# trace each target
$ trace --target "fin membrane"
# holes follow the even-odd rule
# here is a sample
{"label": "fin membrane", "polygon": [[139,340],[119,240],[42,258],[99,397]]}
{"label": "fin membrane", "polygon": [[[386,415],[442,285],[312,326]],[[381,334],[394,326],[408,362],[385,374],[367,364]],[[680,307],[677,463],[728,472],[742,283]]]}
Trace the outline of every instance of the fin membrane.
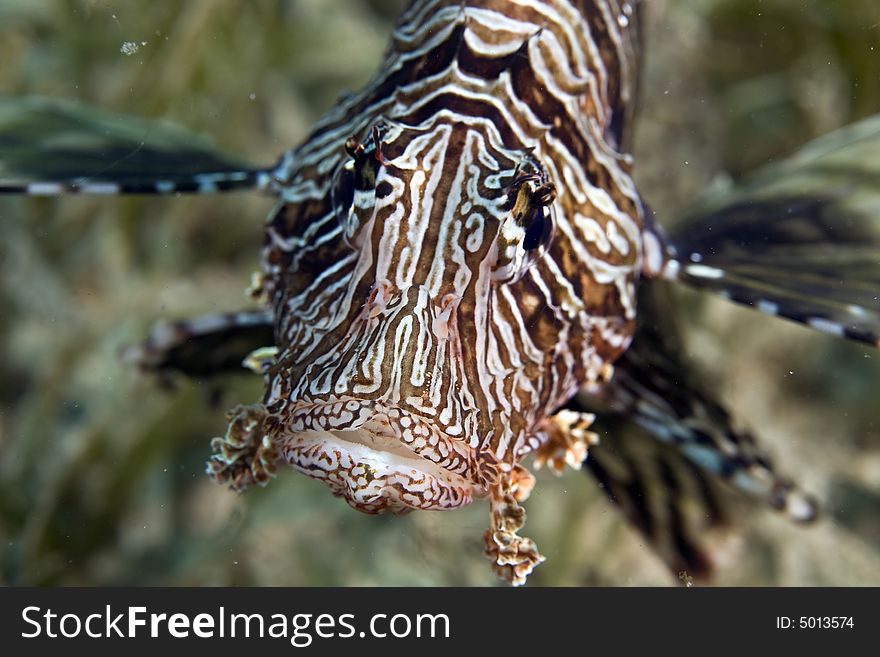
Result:
{"label": "fin membrane", "polygon": [[880,347],[880,114],[816,140],[785,161],[764,168],[735,187],[708,202],[668,230],[676,260],[667,270],[669,277],[716,292],[732,300],[771,314],[797,321],[824,332]]}
{"label": "fin membrane", "polygon": [[69,193],[117,194],[121,193],[164,194],[185,192],[208,193],[238,189],[263,188],[269,184],[271,170],[249,167],[216,150],[207,139],[167,122],[146,120],[112,113],[66,101],[36,97],[0,97],[0,193],[44,196]]}

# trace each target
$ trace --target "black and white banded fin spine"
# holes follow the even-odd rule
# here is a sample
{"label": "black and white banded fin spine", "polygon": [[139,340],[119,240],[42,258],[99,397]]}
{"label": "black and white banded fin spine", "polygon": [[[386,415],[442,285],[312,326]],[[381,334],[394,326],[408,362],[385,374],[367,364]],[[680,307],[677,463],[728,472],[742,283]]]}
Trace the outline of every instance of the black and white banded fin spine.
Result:
{"label": "black and white banded fin spine", "polygon": [[662,296],[663,289],[654,284],[646,284],[640,294],[640,320],[632,345],[616,363],[612,380],[591,395],[582,395],[569,402],[576,410],[579,404],[590,410],[610,410],[635,423],[657,440],[670,446],[683,458],[715,480],[724,482],[748,497],[760,501],[797,522],[811,522],[819,515],[818,503],[789,479],[777,473],[770,457],[750,432],[734,426],[730,414],[700,379],[692,364],[685,362],[676,324],[668,318],[669,299]]}
{"label": "black and white banded fin spine", "polygon": [[865,320],[871,321],[871,315],[876,316],[878,311],[865,306],[853,304],[833,304],[821,303],[770,290],[763,292],[744,284],[737,284],[736,278],[725,286],[725,279],[729,278],[723,270],[701,265],[687,265],[681,271],[677,279],[696,287],[711,287],[721,298],[750,307],[766,315],[778,317],[802,324],[812,329],[829,335],[867,344],[876,347],[880,347],[880,327],[865,326]]}
{"label": "black and white banded fin spine", "polygon": [[584,391],[565,406],[576,411],[592,410],[601,414],[602,441],[590,447],[584,467],[597,481],[608,498],[622,510],[625,516],[675,575],[683,572],[699,581],[709,579],[729,553],[737,516],[748,499],[765,505],[799,523],[813,522],[819,515],[819,503],[787,478],[777,473],[771,460],[752,434],[734,426],[730,414],[698,377],[691,364],[684,362],[676,325],[669,318],[669,298],[662,297],[662,284],[646,284],[639,296],[640,322],[632,345],[616,363],[611,381],[595,390]]}
{"label": "black and white banded fin spine", "polygon": [[[823,333],[880,348],[880,301],[865,298],[863,304],[846,303],[844,296],[856,291],[857,282],[841,278],[837,290],[830,278],[825,290],[813,295],[788,288],[798,284],[797,272],[793,272],[789,282],[777,287],[749,276],[744,278],[735,268],[726,269],[703,262],[717,263],[715,259],[694,252],[686,263],[673,259],[667,261],[663,275],[669,280],[681,282],[693,287],[710,290],[725,300],[749,307],[763,314],[796,322]],[[781,272],[768,272],[768,278]],[[841,295],[841,301],[834,300],[835,295]],[[754,273],[761,271],[754,266]]]}
{"label": "black and white banded fin spine", "polygon": [[812,142],[789,159],[763,169],[721,197],[712,200],[674,226],[669,232],[675,255],[665,264],[664,277],[714,292],[727,299],[751,307],[763,313],[789,319],[828,334],[880,347],[880,213],[880,116],[876,116]]}
{"label": "black and white banded fin spine", "polygon": [[684,573],[700,582],[709,579],[718,568],[726,550],[726,540],[734,523],[734,504],[717,479],[691,462],[672,446],[653,439],[650,433],[635,427],[625,428],[622,419],[610,416],[603,419],[602,426],[607,432],[598,445],[591,446],[584,467],[595,479],[606,496],[620,509],[627,520],[667,566],[673,577]]}
{"label": "black and white banded fin spine", "polygon": [[0,182],[0,194],[25,195],[39,197],[56,196],[72,194],[95,195],[147,195],[208,194],[237,191],[268,190],[272,187],[272,170],[254,170],[196,174],[190,177],[149,179],[141,181],[133,180],[119,181],[83,178],[64,181],[40,181],[16,183]]}
{"label": "black and white banded fin spine", "polygon": [[167,195],[184,193],[207,194],[232,191],[263,190],[278,191],[278,177],[285,174],[289,161],[285,157],[276,165],[265,168],[251,166],[219,151],[204,137],[167,122],[120,115],[55,99],[26,97],[22,98],[0,98],[0,194],[10,195],[49,196],[72,194],[110,195],[125,194]]}

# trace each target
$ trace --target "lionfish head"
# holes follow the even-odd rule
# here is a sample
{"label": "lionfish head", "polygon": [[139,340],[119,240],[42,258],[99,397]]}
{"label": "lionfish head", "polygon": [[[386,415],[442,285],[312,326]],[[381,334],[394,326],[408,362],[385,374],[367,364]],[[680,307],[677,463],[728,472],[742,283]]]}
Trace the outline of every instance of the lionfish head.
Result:
{"label": "lionfish head", "polygon": [[[334,261],[323,262],[322,280],[302,282],[287,299],[288,311],[274,362],[266,368],[268,388],[263,415],[249,407],[232,418],[231,434],[260,433],[268,451],[264,461],[277,458],[309,476],[323,480],[351,505],[364,512],[453,509],[488,493],[501,474],[512,471],[520,457],[538,444],[531,432],[543,410],[540,390],[518,372],[525,356],[516,352],[516,333],[524,328],[511,317],[513,298],[499,290],[512,286],[544,251],[553,235],[553,188],[539,164],[526,152],[506,150],[497,136],[463,125],[440,122],[414,128],[382,121],[372,126],[363,139],[351,138],[345,143],[346,158],[338,166],[332,182],[333,211],[338,225]],[[532,354],[532,367],[544,366],[545,353]],[[298,280],[295,266],[289,280]]]}

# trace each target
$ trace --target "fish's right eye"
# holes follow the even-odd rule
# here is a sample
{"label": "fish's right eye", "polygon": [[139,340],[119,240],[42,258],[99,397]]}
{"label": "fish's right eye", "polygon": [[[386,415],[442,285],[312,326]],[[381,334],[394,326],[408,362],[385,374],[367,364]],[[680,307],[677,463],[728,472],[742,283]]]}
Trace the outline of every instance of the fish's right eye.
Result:
{"label": "fish's right eye", "polygon": [[345,239],[349,242],[353,235],[352,216],[356,187],[357,178],[354,160],[349,160],[340,167],[335,176],[332,188],[332,202],[334,215],[342,228]]}
{"label": "fish's right eye", "polygon": [[356,188],[356,181],[355,164],[353,160],[344,163],[337,172],[332,191],[333,197],[332,196],[333,207],[338,219],[342,220],[345,213],[346,215],[353,205]]}
{"label": "fish's right eye", "polygon": [[[374,127],[366,143],[362,143],[357,137],[353,136],[346,140],[344,147],[348,157],[337,170],[332,184],[331,197],[333,212],[343,231],[343,237],[348,244],[355,247],[356,236],[359,231],[363,219],[371,213],[376,200],[377,180],[385,161],[381,150],[383,127],[379,125]],[[387,193],[386,184],[382,190]]]}

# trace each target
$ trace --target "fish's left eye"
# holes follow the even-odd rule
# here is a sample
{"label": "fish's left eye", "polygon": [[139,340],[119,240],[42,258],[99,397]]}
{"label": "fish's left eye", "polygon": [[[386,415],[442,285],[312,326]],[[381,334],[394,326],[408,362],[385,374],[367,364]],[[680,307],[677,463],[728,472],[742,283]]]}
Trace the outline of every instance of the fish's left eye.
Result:
{"label": "fish's left eye", "polygon": [[555,186],[539,174],[529,173],[514,180],[511,191],[515,194],[513,201],[512,214],[524,231],[521,246],[528,256],[528,262],[540,256],[552,239],[554,232],[554,224],[551,206],[556,196]]}

